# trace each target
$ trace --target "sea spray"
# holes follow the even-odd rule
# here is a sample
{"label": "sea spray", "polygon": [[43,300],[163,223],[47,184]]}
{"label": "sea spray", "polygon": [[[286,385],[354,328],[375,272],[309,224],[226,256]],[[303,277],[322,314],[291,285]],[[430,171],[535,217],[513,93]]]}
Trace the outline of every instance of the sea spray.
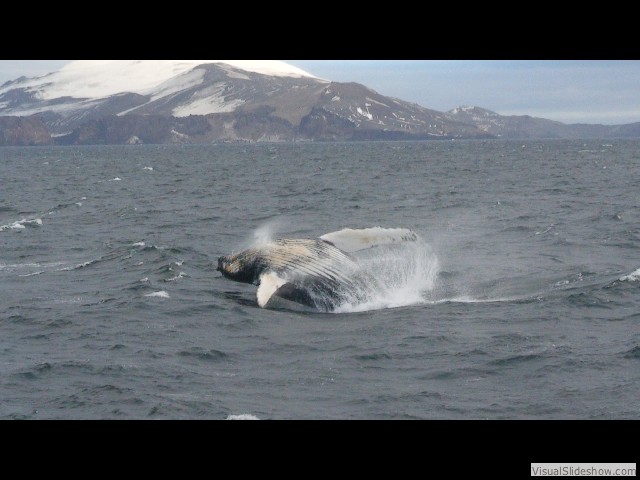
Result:
{"label": "sea spray", "polygon": [[425,294],[433,290],[435,285],[439,269],[439,262],[430,245],[419,240],[414,242],[374,248],[358,252],[355,256],[361,269],[362,275],[370,276],[373,281],[362,284],[367,291],[361,293],[355,301],[348,301],[339,306],[334,312],[340,313],[357,312],[406,306],[416,304],[425,303]]}
{"label": "sea spray", "polygon": [[271,219],[259,225],[252,233],[250,237],[243,242],[243,249],[263,245],[272,241],[277,238],[281,237],[278,232],[285,232],[289,223],[286,217],[279,217],[274,219]]}

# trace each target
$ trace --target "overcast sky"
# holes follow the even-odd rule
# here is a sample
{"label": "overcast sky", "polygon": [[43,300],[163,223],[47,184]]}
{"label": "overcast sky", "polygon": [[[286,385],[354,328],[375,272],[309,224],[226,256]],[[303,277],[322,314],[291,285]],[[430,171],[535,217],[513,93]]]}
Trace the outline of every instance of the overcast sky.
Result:
{"label": "overcast sky", "polygon": [[[285,60],[319,77],[337,81],[353,81],[364,84],[380,93],[416,103],[436,110],[445,111],[461,105],[474,105],[492,110],[504,115],[530,115],[571,123],[598,123],[611,124],[640,122],[640,61],[469,61],[461,60],[447,61],[369,60],[365,61],[297,60]],[[0,84],[19,77],[41,75],[58,69],[69,61],[36,60],[22,61],[2,60],[0,64]]]}

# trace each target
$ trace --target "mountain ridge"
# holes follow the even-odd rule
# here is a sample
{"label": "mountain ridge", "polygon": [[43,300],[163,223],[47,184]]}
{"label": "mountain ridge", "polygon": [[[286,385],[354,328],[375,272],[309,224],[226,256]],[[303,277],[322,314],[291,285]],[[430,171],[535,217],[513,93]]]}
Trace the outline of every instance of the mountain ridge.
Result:
{"label": "mountain ridge", "polygon": [[0,136],[6,144],[64,144],[196,143],[282,141],[413,140],[469,138],[577,138],[581,136],[640,136],[640,124],[612,126],[594,125],[573,125],[527,116],[503,116],[481,107],[465,106],[441,112],[399,99],[385,96],[361,84],[350,82],[334,82],[316,77],[298,68],[280,61],[80,61],[72,62],[56,72],[33,78],[21,77],[0,86],[0,117],[23,119],[0,123]]}
{"label": "mountain ridge", "polygon": [[568,139],[589,138],[636,137],[640,136],[640,122],[628,124],[615,125],[587,124],[582,123],[574,124],[566,124],[558,121],[527,115],[502,115],[481,107],[464,105],[451,109],[447,113],[451,118],[470,125],[474,125],[483,131],[498,138],[516,138],[520,139],[535,138],[563,138]]}

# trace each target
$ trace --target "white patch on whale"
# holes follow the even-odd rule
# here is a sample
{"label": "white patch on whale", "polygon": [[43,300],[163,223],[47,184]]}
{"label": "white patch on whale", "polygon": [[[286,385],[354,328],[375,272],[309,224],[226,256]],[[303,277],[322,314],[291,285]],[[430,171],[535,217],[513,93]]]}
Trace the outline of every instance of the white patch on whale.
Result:
{"label": "white patch on whale", "polygon": [[391,228],[374,227],[365,229],[344,229],[339,231],[326,234],[318,238],[331,243],[343,251],[348,253],[383,245],[406,241],[414,241],[418,238],[416,234],[410,230],[401,228]]}
{"label": "white patch on whale", "polygon": [[267,304],[274,293],[287,282],[271,271],[260,275],[260,284],[257,293],[257,300],[260,307],[264,308]]}

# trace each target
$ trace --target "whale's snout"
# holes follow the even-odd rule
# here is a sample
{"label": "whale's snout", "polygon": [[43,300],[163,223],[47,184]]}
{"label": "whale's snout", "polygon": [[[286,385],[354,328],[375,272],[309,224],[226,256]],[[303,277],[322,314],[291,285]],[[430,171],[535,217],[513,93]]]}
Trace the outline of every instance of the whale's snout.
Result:
{"label": "whale's snout", "polygon": [[256,270],[253,253],[250,249],[239,254],[233,254],[219,257],[218,262],[217,271],[221,272],[223,276],[232,280],[245,283],[253,283],[262,271]]}

